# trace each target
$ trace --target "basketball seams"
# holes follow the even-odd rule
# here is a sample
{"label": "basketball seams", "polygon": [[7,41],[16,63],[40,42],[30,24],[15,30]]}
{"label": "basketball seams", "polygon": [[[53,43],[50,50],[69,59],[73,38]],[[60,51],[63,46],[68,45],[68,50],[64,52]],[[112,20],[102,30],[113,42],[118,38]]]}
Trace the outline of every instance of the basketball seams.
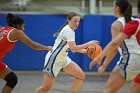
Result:
{"label": "basketball seams", "polygon": [[91,49],[90,57],[93,58],[95,57],[93,56],[92,56],[95,52],[95,51],[94,47],[96,46],[92,46]]}
{"label": "basketball seams", "polygon": [[90,45],[87,49],[87,53],[90,58],[90,54],[89,56],[90,52],[90,48],[91,50]]}
{"label": "basketball seams", "polygon": [[95,56],[96,46],[95,44],[93,48],[91,48],[95,51],[92,51],[91,59],[92,57],[92,60]]}
{"label": "basketball seams", "polygon": [[101,46],[99,45],[95,45],[91,46],[88,46],[87,51],[88,58],[89,56],[92,60],[93,59],[99,55],[102,50]]}

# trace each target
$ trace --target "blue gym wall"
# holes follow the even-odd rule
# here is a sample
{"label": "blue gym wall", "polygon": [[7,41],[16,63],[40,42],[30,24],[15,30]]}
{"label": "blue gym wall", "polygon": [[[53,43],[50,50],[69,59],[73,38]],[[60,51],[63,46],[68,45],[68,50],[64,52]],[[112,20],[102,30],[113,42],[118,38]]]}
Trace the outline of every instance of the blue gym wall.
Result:
{"label": "blue gym wall", "polygon": [[[25,28],[24,32],[33,40],[42,44],[47,45],[53,45],[55,39],[53,36],[54,33],[65,23],[66,19],[66,15],[56,15],[36,14],[19,14],[25,21]],[[107,43],[111,40],[111,36],[110,29],[112,22],[116,19],[112,16],[96,15],[85,15],[81,20],[78,28],[76,31],[76,42],[77,44],[81,44],[87,42],[91,40],[99,40],[102,47],[103,48],[105,47]],[[5,56],[3,60],[11,69],[16,70],[42,70],[45,56],[48,51],[44,51],[34,50],[29,47],[20,41],[18,41],[14,48]],[[70,58],[76,62],[84,71],[97,71],[97,67],[96,66],[91,70],[89,70],[89,64],[91,60],[91,59],[86,56],[88,55],[77,53],[72,54],[70,50],[69,54]],[[114,66],[115,66],[116,62],[118,59],[118,53],[117,56],[115,58],[111,63],[107,69],[107,71],[111,71]],[[5,26],[6,26],[5,18],[5,14],[0,14],[0,25]]]}

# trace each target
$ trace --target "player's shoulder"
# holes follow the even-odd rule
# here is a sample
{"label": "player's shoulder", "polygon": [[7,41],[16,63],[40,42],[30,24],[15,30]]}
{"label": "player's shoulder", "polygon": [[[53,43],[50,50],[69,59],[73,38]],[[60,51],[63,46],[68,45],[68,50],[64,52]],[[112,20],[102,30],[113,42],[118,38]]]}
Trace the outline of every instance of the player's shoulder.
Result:
{"label": "player's shoulder", "polygon": [[118,21],[114,21],[111,26],[114,27],[121,27],[123,25],[122,22]]}
{"label": "player's shoulder", "polygon": [[64,26],[65,27],[61,30],[70,30],[72,29],[68,26],[70,25],[68,25]]}
{"label": "player's shoulder", "polygon": [[62,30],[63,33],[68,33],[72,32],[72,29],[68,26],[70,25],[66,25]]}

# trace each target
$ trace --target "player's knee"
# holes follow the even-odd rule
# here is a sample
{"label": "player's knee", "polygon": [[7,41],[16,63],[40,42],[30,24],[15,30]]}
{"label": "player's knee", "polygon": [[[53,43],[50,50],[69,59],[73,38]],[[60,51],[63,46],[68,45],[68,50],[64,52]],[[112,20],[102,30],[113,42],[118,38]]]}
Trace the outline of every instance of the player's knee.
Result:
{"label": "player's knee", "polygon": [[4,79],[7,83],[6,84],[8,87],[13,88],[16,86],[18,79],[17,81],[17,77],[15,73],[13,72],[12,72],[7,75],[6,76]]}
{"label": "player's knee", "polygon": [[77,78],[77,79],[84,80],[85,78],[85,73],[83,72],[84,73],[80,73],[80,74]]}
{"label": "player's knee", "polygon": [[82,79],[84,80],[85,78],[85,73],[82,73],[81,78]]}

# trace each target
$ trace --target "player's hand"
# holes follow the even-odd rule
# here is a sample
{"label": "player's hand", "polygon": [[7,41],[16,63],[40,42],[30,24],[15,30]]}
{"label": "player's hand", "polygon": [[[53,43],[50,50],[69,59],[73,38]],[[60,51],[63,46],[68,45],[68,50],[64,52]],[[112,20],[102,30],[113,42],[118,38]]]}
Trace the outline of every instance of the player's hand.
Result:
{"label": "player's hand", "polygon": [[106,66],[105,68],[102,64],[98,69],[98,71],[101,75],[102,74],[105,72],[106,68]]}
{"label": "player's hand", "polygon": [[53,51],[52,46],[47,46],[47,50],[51,52]]}
{"label": "player's hand", "polygon": [[96,65],[99,67],[101,65],[102,59],[103,58],[97,57],[91,61],[90,65],[90,69],[92,69],[93,66]]}

